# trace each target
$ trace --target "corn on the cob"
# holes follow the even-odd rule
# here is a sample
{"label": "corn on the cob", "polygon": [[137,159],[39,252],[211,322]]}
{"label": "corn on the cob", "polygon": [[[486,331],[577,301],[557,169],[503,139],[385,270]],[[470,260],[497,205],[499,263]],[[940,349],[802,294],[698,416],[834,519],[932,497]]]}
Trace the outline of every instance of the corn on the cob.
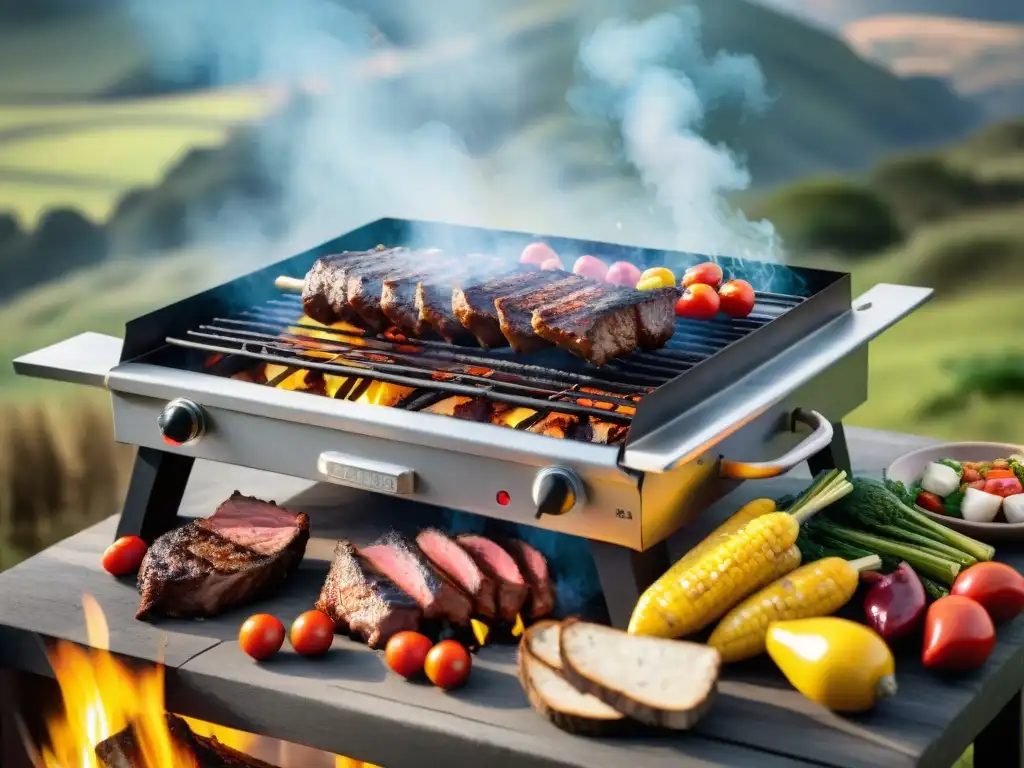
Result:
{"label": "corn on the cob", "polygon": [[838,610],[852,598],[857,588],[861,571],[879,567],[881,563],[879,556],[874,555],[852,561],[831,557],[809,563],[778,579],[749,597],[734,608],[724,617],[708,639],[708,643],[720,652],[723,662],[735,662],[754,657],[764,652],[768,628],[772,622],[826,616]]}
{"label": "corn on the cob", "polygon": [[[784,512],[775,512],[754,519],[740,531],[714,547],[694,562],[679,571],[672,569],[644,591],[633,612],[628,629],[630,633],[673,638],[699,631],[731,609],[738,602],[773,579],[779,559],[795,544],[803,511],[791,515]],[[812,509],[804,516],[809,516],[818,510]]]}
{"label": "corn on the cob", "polygon": [[685,554],[682,559],[675,564],[666,575],[673,573],[679,573],[715,546],[734,534],[738,532],[750,522],[758,517],[775,512],[777,507],[772,499],[756,499],[746,504]]}

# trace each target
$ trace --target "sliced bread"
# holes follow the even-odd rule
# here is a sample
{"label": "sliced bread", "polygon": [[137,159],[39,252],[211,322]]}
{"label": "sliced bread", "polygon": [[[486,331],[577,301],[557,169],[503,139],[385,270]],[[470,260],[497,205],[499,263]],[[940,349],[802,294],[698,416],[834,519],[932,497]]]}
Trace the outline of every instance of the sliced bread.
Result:
{"label": "sliced bread", "polygon": [[618,735],[629,732],[637,724],[630,721],[622,714],[595,697],[579,691],[566,681],[558,671],[541,662],[521,647],[518,657],[518,670],[520,682],[532,707],[558,728],[573,734],[604,737]]}
{"label": "sliced bread", "polygon": [[524,633],[521,639],[521,649],[552,669],[561,670],[560,643],[560,635],[561,623],[553,620],[544,620],[531,625]]}
{"label": "sliced bread", "polygon": [[707,711],[716,692],[721,659],[717,650],[706,645],[683,641],[633,635],[605,626],[570,619],[562,623],[559,636],[562,676],[577,690],[594,695],[614,709],[640,722],[653,726],[684,730],[693,726]]}

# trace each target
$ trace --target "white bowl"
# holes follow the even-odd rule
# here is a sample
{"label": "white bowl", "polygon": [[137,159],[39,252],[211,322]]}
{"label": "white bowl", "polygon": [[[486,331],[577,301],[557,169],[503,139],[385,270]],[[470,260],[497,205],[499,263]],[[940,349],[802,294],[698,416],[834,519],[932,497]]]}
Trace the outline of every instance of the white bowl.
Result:
{"label": "white bowl", "polygon": [[[945,458],[969,462],[989,461],[1015,454],[1024,454],[1024,449],[1021,445],[983,442],[955,442],[934,445],[905,454],[894,461],[885,471],[884,476],[888,479],[904,483],[908,488],[917,483],[929,463]],[[921,512],[951,528],[979,540],[991,543],[1015,541],[1024,541],[1024,523],[993,522],[989,523],[968,522],[962,519],[928,511],[916,506]]]}

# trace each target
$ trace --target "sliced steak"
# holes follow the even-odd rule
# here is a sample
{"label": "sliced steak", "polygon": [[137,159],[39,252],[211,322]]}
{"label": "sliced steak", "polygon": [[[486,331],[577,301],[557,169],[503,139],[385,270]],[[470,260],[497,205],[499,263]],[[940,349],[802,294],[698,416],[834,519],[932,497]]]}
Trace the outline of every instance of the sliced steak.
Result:
{"label": "sliced steak", "polygon": [[371,648],[382,647],[391,636],[401,631],[418,630],[422,612],[417,603],[386,577],[375,570],[350,541],[342,540],[337,543],[330,569],[315,606],[335,622],[336,632],[359,634]]}
{"label": "sliced steak", "polygon": [[535,621],[548,615],[554,610],[555,602],[555,593],[547,561],[541,553],[523,540],[513,539],[506,542],[508,551],[512,555],[528,583],[530,595],[530,618]]}
{"label": "sliced steak", "polygon": [[561,300],[535,309],[531,314],[531,327],[536,334],[547,341],[580,357],[595,365],[603,365],[611,359],[629,354],[639,346],[639,334],[634,295],[641,292],[620,290],[618,286],[594,284],[563,296]]}
{"label": "sliced steak", "polygon": [[349,305],[367,327],[378,332],[387,328],[388,320],[381,308],[381,300],[384,282],[389,276],[397,274],[410,274],[421,269],[436,260],[443,265],[443,254],[437,249],[417,251],[402,249],[374,264],[362,263],[347,270],[346,294]]}
{"label": "sliced steak", "polygon": [[465,551],[456,541],[441,531],[431,528],[419,533],[415,541],[426,557],[473,599],[475,614],[483,618],[492,619],[496,618],[496,584],[480,567],[470,554]]}
{"label": "sliced steak", "polygon": [[413,598],[423,611],[424,618],[431,620],[447,619],[457,625],[467,625],[473,608],[471,599],[430,563],[416,545],[397,532],[392,532],[370,545],[360,548],[360,552],[378,572],[386,576],[408,595]]}
{"label": "sliced steak", "polygon": [[495,304],[498,299],[513,300],[566,277],[567,273],[551,270],[518,272],[478,284],[456,285],[451,290],[448,302],[458,323],[472,334],[484,348],[507,346],[509,342],[501,328],[499,315]]}
{"label": "sliced steak", "polygon": [[548,341],[537,334],[532,325],[533,314],[536,310],[549,306],[556,306],[564,301],[567,296],[583,289],[598,290],[600,284],[583,277],[562,272],[561,278],[540,288],[517,295],[498,298],[495,301],[501,331],[516,352],[525,353],[538,350],[551,345]]}
{"label": "sliced steak", "polygon": [[153,613],[179,617],[208,617],[249,602],[286,581],[300,565],[309,537],[309,516],[235,492],[209,518],[195,520],[157,538],[147,552],[140,568],[137,584],[141,597],[136,617],[141,619]]}
{"label": "sliced steak", "polygon": [[528,594],[528,586],[520,570],[512,556],[495,542],[483,536],[472,534],[464,534],[456,537],[457,543],[470,554],[479,566],[497,585],[497,598],[498,614],[501,619],[511,622],[522,609]]}
{"label": "sliced steak", "polygon": [[346,291],[347,279],[346,269],[348,265],[363,261],[380,259],[388,251],[374,250],[333,254],[318,258],[306,275],[302,295],[303,306],[305,314],[314,320],[327,325],[340,320],[351,322],[357,316],[348,308]]}

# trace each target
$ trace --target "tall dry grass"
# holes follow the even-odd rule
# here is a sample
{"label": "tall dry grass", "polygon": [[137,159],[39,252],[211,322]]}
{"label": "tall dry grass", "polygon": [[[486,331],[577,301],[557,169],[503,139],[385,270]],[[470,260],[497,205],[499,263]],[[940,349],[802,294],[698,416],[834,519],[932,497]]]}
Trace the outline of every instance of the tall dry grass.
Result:
{"label": "tall dry grass", "polygon": [[134,451],[131,447],[115,443],[108,404],[93,399],[64,404],[37,404],[0,407],[0,569],[7,568],[61,539],[116,512],[124,493]]}

